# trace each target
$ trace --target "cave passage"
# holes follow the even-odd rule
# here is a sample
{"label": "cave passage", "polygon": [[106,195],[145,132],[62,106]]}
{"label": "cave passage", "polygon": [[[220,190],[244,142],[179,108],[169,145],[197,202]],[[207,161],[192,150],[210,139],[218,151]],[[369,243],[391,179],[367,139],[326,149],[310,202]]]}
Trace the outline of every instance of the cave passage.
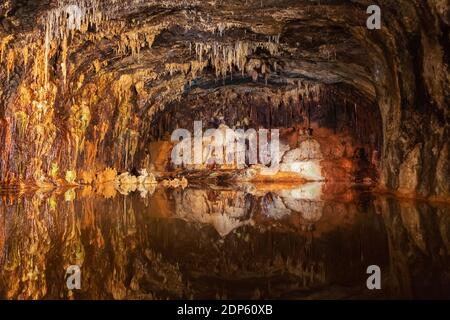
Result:
{"label": "cave passage", "polygon": [[[218,0],[211,1],[161,0],[3,0],[0,6],[0,298],[15,299],[71,298],[106,299],[227,299],[450,298],[450,150],[449,2],[438,0]],[[66,290],[58,272],[71,264],[83,267],[90,282],[80,290]],[[382,292],[365,288],[366,267],[378,264],[384,271]],[[373,16],[368,7],[380,8],[380,16]],[[378,18],[379,26],[369,27]]]}

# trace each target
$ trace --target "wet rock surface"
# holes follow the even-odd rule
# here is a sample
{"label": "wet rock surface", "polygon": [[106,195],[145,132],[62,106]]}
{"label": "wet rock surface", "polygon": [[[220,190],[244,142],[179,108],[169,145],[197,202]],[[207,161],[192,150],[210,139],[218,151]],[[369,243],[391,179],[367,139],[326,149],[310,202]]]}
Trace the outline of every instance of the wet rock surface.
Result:
{"label": "wet rock surface", "polygon": [[[449,121],[449,73],[448,4],[444,1],[401,0],[355,1],[169,1],[68,1],[31,1],[8,0],[0,5],[0,140],[0,176],[4,185],[55,183],[69,174],[76,181],[83,171],[95,175],[110,166],[120,172],[148,167],[151,142],[159,141],[174,123],[183,124],[176,111],[209,121],[214,118],[208,112],[229,120],[229,125],[280,127],[316,125],[338,131],[341,124],[370,153],[375,150],[380,154],[380,187],[407,195],[448,198],[450,187],[448,153]],[[368,30],[366,26],[368,4],[378,4],[382,10],[382,30]],[[337,175],[346,176],[342,170]]]}

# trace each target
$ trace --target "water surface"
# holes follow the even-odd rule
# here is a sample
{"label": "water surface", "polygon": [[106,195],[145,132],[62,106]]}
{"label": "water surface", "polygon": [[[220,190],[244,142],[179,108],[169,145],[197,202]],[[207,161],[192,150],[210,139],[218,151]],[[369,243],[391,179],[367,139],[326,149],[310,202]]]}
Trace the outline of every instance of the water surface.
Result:
{"label": "water surface", "polygon": [[[450,298],[450,205],[401,200],[339,185],[308,184],[301,186],[272,185],[220,186],[201,186],[179,189],[138,190],[127,195],[120,194],[111,186],[65,190],[51,192],[1,193],[0,208],[0,299],[168,299],[192,298],[257,299],[361,299],[398,298],[411,299]],[[382,290],[371,291],[366,288],[367,268],[370,264],[381,267]],[[71,265],[80,265],[82,290],[68,291],[66,284],[66,269]]]}

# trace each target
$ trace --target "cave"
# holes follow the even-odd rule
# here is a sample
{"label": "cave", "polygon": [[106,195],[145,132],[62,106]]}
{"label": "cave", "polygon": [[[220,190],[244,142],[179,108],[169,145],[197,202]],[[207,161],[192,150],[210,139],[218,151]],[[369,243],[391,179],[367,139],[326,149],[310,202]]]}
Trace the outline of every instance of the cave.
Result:
{"label": "cave", "polygon": [[[449,2],[443,0],[105,0],[2,0],[0,7],[0,299],[421,299],[450,298],[450,27]],[[374,265],[382,270],[382,291],[366,288],[367,268]],[[81,288],[66,288],[66,269],[75,265],[84,277]]]}

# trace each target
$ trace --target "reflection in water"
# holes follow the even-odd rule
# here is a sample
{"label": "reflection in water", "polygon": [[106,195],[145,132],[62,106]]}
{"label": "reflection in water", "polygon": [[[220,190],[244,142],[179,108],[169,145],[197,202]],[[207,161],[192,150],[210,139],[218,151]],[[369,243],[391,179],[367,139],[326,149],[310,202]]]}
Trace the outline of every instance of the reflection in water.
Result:
{"label": "reflection in water", "polygon": [[[306,298],[310,299],[359,298],[450,298],[450,209],[448,205],[408,202],[334,185],[311,184],[293,187],[266,185],[247,185],[237,188],[210,186],[201,188],[175,189],[158,188],[149,192],[137,191],[127,196],[118,194],[110,185],[94,191],[89,188],[56,192],[15,195],[3,194],[0,201],[0,298],[15,299],[66,298],[121,299],[206,298]],[[66,289],[65,270],[74,263],[82,267],[82,289],[73,292]],[[373,264],[380,265],[382,272],[382,291],[366,290],[366,268]]]}

